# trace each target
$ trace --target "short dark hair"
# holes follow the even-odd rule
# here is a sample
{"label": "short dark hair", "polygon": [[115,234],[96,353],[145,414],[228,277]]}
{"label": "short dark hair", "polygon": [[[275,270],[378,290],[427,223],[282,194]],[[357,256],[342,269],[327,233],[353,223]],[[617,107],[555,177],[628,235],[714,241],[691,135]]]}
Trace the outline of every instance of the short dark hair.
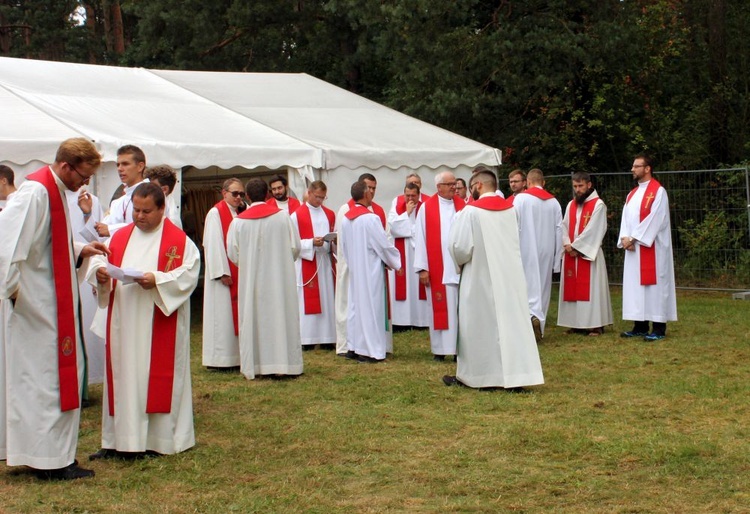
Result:
{"label": "short dark hair", "polygon": [[493,171],[479,171],[473,175],[470,181],[471,185],[480,182],[488,186],[489,189],[493,190],[493,191],[497,189],[497,179]]}
{"label": "short dark hair", "polygon": [[9,186],[14,186],[14,174],[13,170],[9,167],[5,165],[0,165],[0,178],[5,178]]}
{"label": "short dark hair", "polygon": [[251,202],[258,202],[265,201],[268,193],[268,184],[263,180],[259,178],[251,178],[247,183],[245,187],[247,196]]}
{"label": "short dark hair", "polygon": [[363,179],[352,184],[350,191],[352,199],[356,202],[363,199],[367,190],[367,187]]}
{"label": "short dark hair", "polygon": [[278,181],[282,182],[283,186],[286,187],[288,186],[288,182],[287,178],[281,175],[276,175],[276,176],[269,180],[268,184],[269,186],[273,183]]}
{"label": "short dark hair", "polygon": [[408,182],[410,183],[406,183],[404,189],[405,190],[409,189],[410,190],[416,190],[417,194],[421,193],[420,192],[420,189],[418,185],[417,184],[413,182]]}
{"label": "short dark hair", "polygon": [[168,189],[168,194],[171,194],[177,182],[177,175],[175,170],[168,165],[157,165],[146,169],[144,173],[144,178],[157,182],[161,186],[166,186]]}
{"label": "short dark hair", "polygon": [[155,205],[160,209],[165,207],[165,195],[160,187],[154,183],[150,182],[144,182],[137,186],[131,196],[142,198],[146,198],[151,197],[154,201]]}
{"label": "short dark hair", "polygon": [[364,173],[359,176],[358,181],[362,182],[362,181],[367,180],[374,181],[372,182],[377,182],[377,180],[373,174],[369,173]]}
{"label": "short dark hair", "polygon": [[146,163],[146,159],[145,154],[142,149],[134,145],[124,145],[117,150],[117,155],[119,156],[123,154],[131,154],[136,162]]}
{"label": "short dark hair", "polygon": [[463,188],[464,186],[464,189],[467,185],[464,179],[462,178],[456,178],[456,183],[461,182]]}
{"label": "short dark hair", "polygon": [[650,167],[653,174],[654,170],[654,161],[650,154],[643,152],[638,154],[634,157],[634,161],[636,159],[641,159],[644,161],[644,165]]}
{"label": "short dark hair", "polygon": [[571,177],[573,182],[574,181],[578,182],[582,181],[586,182],[590,182],[592,181],[591,176],[588,172],[582,171],[577,171],[579,172],[574,172]]}

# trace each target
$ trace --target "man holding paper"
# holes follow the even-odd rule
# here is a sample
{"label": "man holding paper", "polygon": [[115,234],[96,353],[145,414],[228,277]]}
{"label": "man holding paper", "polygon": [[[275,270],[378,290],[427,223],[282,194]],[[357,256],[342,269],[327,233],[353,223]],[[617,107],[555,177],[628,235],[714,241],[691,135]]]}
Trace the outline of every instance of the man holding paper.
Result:
{"label": "man holding paper", "polygon": [[104,258],[93,259],[86,279],[97,288],[100,308],[108,304],[106,370],[102,416],[102,449],[90,456],[90,460],[123,456],[139,456],[146,452],[160,454],[174,454],[194,446],[189,345],[190,295],[195,288],[199,277],[200,259],[197,247],[184,233],[164,217],[165,198],[161,188],[154,184],[144,182],[135,189],[132,196],[134,222],[117,231],[108,244],[111,252],[109,263],[121,269],[124,274],[122,282],[113,279]]}
{"label": "man holding paper", "polygon": [[309,185],[306,201],[292,213],[291,219],[298,231],[301,242],[300,258],[295,262],[300,318],[300,328],[303,350],[312,350],[318,343],[323,348],[335,350],[336,336],[334,300],[334,276],[331,255],[330,242],[324,238],[333,232],[335,225],[335,213],[323,205],[327,191],[327,185],[321,181],[314,181]]}

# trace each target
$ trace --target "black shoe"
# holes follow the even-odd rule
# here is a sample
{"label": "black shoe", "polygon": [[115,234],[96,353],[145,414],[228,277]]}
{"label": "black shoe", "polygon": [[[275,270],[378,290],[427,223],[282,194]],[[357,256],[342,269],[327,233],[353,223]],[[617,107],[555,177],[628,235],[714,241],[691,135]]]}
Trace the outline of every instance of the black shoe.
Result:
{"label": "black shoe", "polygon": [[76,460],[71,464],[62,468],[47,470],[37,470],[37,475],[40,480],[72,480],[92,477],[95,475],[95,471],[82,468],[78,466],[78,461]]}
{"label": "black shoe", "polygon": [[319,347],[321,350],[332,351],[336,349],[336,344],[334,343],[331,343],[327,344],[320,344]]}
{"label": "black shoe", "polygon": [[357,355],[354,351],[350,350],[349,350],[344,354],[338,354],[340,355],[347,359],[352,360],[357,360],[358,356]]}
{"label": "black shoe", "polygon": [[443,383],[447,386],[451,386],[455,385],[460,386],[464,386],[464,384],[456,378],[456,376],[445,375],[442,378]]}
{"label": "black shoe", "polygon": [[640,337],[644,337],[648,335],[648,333],[646,332],[626,331],[628,332],[622,332],[619,337],[627,338]]}
{"label": "black shoe", "polygon": [[89,408],[91,405],[91,404],[89,399],[83,399],[81,402],[81,409]]}
{"label": "black shoe", "polygon": [[439,355],[435,354],[437,355],[433,355],[433,360],[436,361],[442,362],[445,361],[445,355]]}
{"label": "black shoe", "polygon": [[103,448],[88,456],[90,461],[102,459],[112,459],[118,457],[118,452],[113,449],[107,449]]}
{"label": "black shoe", "polygon": [[537,344],[541,343],[543,336],[542,332],[541,323],[538,317],[531,315],[531,322],[534,335]]}
{"label": "black shoe", "polygon": [[315,349],[315,345],[302,345],[302,351],[311,351]]}
{"label": "black shoe", "polygon": [[213,372],[222,373],[228,373],[239,372],[240,370],[240,366],[219,367],[207,366],[206,369]]}
{"label": "black shoe", "polygon": [[370,364],[382,362],[386,359],[377,359],[372,357],[360,355],[357,356],[357,361],[360,363],[368,363]]}

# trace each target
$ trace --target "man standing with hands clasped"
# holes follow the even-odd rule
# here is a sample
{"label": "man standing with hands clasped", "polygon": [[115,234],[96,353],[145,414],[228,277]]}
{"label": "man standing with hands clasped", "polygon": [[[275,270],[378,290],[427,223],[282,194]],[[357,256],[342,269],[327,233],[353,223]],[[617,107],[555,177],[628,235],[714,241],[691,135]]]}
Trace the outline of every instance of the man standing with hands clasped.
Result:
{"label": "man standing with hands clasped", "polygon": [[[618,246],[625,250],[623,277],[623,319],[635,321],[632,330],[621,333],[622,338],[640,337],[649,342],[661,340],[666,336],[666,322],[677,320],[676,299],[668,196],[665,190],[653,176],[652,160],[647,154],[639,154],[634,160],[631,171],[638,184],[628,195],[623,211]],[[649,333],[649,321],[653,323]]]}

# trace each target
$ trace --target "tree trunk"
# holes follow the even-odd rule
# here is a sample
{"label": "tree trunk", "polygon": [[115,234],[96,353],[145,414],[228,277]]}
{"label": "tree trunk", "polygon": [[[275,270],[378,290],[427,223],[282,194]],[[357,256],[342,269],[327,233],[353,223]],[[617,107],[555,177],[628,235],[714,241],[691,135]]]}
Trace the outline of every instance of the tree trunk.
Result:
{"label": "tree trunk", "polygon": [[112,0],[110,9],[111,17],[111,27],[114,53],[118,55],[124,54],[125,50],[125,42],[124,38],[122,14],[119,0]]}
{"label": "tree trunk", "polygon": [[715,164],[727,164],[729,160],[729,133],[728,129],[729,117],[727,70],[726,15],[726,7],[725,0],[710,0],[708,14],[708,28],[709,74],[713,95],[711,101],[709,127],[709,149],[715,160]]}

